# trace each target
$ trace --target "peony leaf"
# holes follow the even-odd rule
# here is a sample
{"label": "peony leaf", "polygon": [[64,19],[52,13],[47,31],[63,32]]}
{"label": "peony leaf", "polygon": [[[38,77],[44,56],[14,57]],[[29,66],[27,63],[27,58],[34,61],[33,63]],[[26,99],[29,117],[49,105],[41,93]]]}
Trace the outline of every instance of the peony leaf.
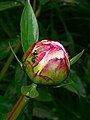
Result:
{"label": "peony leaf", "polygon": [[79,59],[82,55],[84,51],[84,50],[78,54],[71,59],[70,62],[71,65],[75,63],[75,62],[79,60]]}
{"label": "peony leaf", "polygon": [[20,2],[11,1],[7,1],[1,2],[0,0],[0,11],[2,11],[15,7],[17,7],[21,5]]}
{"label": "peony leaf", "polygon": [[35,98],[36,100],[44,102],[48,102],[53,101],[53,97],[49,90],[48,90],[46,86],[45,87],[43,86],[38,88],[39,96]]}
{"label": "peony leaf", "polygon": [[78,75],[77,75],[75,71],[71,70],[70,74],[66,81],[63,83],[67,84],[63,86],[63,87],[72,92],[77,93],[75,94],[79,95],[83,97],[86,97],[86,92],[83,84],[81,80]]}
{"label": "peony leaf", "polygon": [[22,14],[21,21],[21,39],[23,50],[24,52],[28,50],[28,49],[32,44],[38,40],[39,35],[38,24],[34,13],[30,3],[29,0],[27,0]]}
{"label": "peony leaf", "polygon": [[4,113],[0,115],[0,120],[6,120],[7,114]]}

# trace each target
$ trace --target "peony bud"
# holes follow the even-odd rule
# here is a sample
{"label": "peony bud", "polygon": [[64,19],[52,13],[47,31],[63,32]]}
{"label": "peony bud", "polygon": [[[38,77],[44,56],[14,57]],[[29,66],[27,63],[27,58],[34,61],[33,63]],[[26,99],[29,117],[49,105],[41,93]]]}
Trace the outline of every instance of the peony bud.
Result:
{"label": "peony bud", "polygon": [[50,40],[43,40],[39,42],[37,42],[30,48],[29,49],[25,54],[23,58],[23,62],[25,69],[26,72],[32,81],[35,83],[41,84],[56,85],[60,83],[67,78],[70,68],[69,56],[68,55],[64,47],[59,42]]}

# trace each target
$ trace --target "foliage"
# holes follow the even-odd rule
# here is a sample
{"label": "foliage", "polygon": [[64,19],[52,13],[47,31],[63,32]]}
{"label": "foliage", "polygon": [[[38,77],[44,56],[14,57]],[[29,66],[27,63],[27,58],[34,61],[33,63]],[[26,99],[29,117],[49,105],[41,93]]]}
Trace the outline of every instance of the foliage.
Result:
{"label": "foliage", "polygon": [[[71,66],[71,71],[69,76],[67,80],[62,85],[58,87],[38,86],[37,88],[40,95],[32,101],[26,108],[23,114],[17,120],[44,120],[42,119],[49,120],[89,120],[90,118],[90,92],[89,94],[90,88],[90,57],[89,53],[90,43],[89,44],[90,39],[90,35],[89,31],[90,27],[90,0],[35,0],[31,0],[31,4],[36,14],[39,26],[39,30],[40,36],[39,40],[46,39],[51,39],[60,41],[64,45],[68,51],[70,55],[70,59],[80,52],[84,49],[85,50],[83,55],[78,61],[78,62]],[[1,0],[0,3],[0,40],[0,120],[4,120],[7,114],[11,109],[18,99],[21,94],[21,86],[25,86],[31,83],[28,77],[18,65],[16,58],[15,60],[12,53],[10,50],[8,42],[10,41],[11,45],[18,57],[20,61],[22,61],[23,51],[21,47],[21,44],[17,44],[20,42],[20,24],[21,16],[23,9],[25,5],[25,0]],[[22,48],[25,50],[29,47],[29,43],[26,48]],[[19,49],[14,49],[19,45]],[[32,38],[31,42],[36,40]],[[36,38],[38,41],[38,37],[36,34]],[[29,36],[26,40],[28,41]],[[29,22],[27,26],[28,28]],[[37,24],[35,27],[37,28]]]}

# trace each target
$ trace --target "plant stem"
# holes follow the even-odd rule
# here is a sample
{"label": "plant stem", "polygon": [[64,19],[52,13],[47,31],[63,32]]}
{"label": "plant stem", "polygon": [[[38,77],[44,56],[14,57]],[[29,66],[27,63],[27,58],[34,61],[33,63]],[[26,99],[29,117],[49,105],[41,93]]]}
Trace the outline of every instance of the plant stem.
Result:
{"label": "plant stem", "polygon": [[[13,60],[14,59],[14,55],[15,54],[11,53],[7,61],[2,69],[0,73],[0,82],[4,76],[6,72],[9,67],[9,66]],[[17,53],[20,47],[21,43],[19,40],[18,45],[16,45],[15,49],[14,47],[14,52]]]}
{"label": "plant stem", "polygon": [[6,119],[7,120],[16,120],[20,114],[27,104],[29,102],[30,98],[27,97],[23,95],[21,96],[20,97],[15,105],[10,113],[8,113],[8,115]]}
{"label": "plant stem", "polygon": [[33,9],[35,12],[36,6],[36,0],[33,0]]}
{"label": "plant stem", "polygon": [[41,7],[40,5],[36,11],[35,15],[37,16],[35,17],[39,17],[41,11]]}

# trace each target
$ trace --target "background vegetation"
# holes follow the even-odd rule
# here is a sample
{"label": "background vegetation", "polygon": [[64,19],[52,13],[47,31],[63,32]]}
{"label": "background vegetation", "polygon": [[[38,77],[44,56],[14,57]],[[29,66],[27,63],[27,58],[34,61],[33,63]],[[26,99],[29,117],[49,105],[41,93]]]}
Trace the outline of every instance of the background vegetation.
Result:
{"label": "background vegetation", "polygon": [[[84,49],[86,50],[85,51],[83,55],[71,68],[71,73],[70,78],[78,83],[78,86],[71,87],[67,86],[56,88],[41,86],[40,85],[38,89],[40,93],[40,96],[32,101],[32,99],[29,104],[26,108],[23,113],[18,120],[89,120],[90,118],[90,92],[89,94],[90,88],[90,53],[89,55],[90,41],[90,0],[37,0],[35,4],[35,0],[31,0],[31,4],[36,14],[39,26],[40,34],[40,40],[45,39],[51,39],[60,41],[66,48],[70,55],[70,58],[82,51]],[[22,11],[24,7],[25,3],[25,0],[0,0],[0,120],[4,119],[4,118],[11,109],[18,99],[21,94],[21,86],[24,85],[28,83],[29,79],[25,73],[21,70],[9,47],[8,42],[10,41],[14,50],[19,58],[22,62],[23,51],[20,42],[20,22]]]}

